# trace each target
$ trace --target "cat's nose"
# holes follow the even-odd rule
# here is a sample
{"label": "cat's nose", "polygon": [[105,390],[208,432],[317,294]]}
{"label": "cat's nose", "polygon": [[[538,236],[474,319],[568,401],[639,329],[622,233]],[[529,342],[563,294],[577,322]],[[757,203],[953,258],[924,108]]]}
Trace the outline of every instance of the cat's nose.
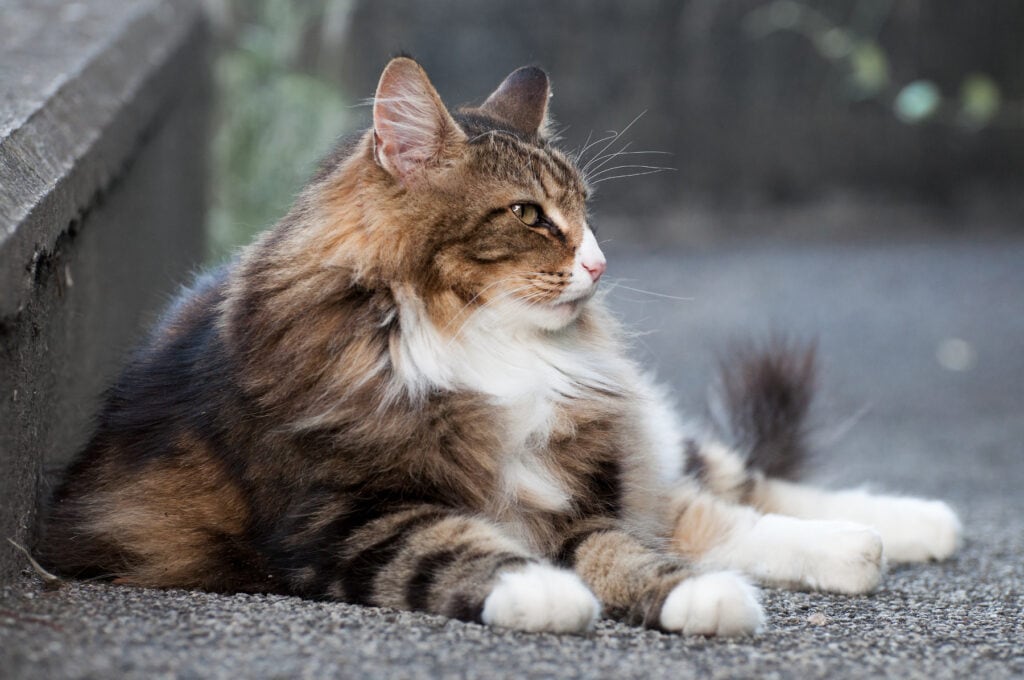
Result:
{"label": "cat's nose", "polygon": [[581,262],[583,267],[589,274],[591,276],[592,282],[596,283],[605,271],[606,269],[606,262],[604,258],[601,258],[590,261],[585,260]]}
{"label": "cat's nose", "polygon": [[593,284],[595,284],[604,272],[606,268],[606,259],[592,231],[589,227],[584,227],[584,233],[582,242],[579,250],[577,254],[578,261],[580,265],[589,274]]}

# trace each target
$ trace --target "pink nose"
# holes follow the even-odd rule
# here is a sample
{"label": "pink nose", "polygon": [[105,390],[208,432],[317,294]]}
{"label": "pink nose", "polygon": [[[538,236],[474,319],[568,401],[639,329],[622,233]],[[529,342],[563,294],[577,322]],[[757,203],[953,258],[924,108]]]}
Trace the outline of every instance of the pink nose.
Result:
{"label": "pink nose", "polygon": [[592,281],[596,283],[605,271],[606,269],[606,262],[603,258],[592,262],[583,261],[581,264],[586,271],[590,274]]}

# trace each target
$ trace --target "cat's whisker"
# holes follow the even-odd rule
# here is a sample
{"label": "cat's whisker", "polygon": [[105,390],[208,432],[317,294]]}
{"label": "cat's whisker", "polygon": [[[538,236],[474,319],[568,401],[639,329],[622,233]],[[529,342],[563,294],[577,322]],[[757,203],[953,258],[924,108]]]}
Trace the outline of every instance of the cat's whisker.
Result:
{"label": "cat's whisker", "polygon": [[581,171],[585,174],[594,163],[605,155],[608,150],[621,136],[625,132],[625,128],[622,132],[611,131],[611,134],[597,141],[597,143],[607,142],[602,148],[597,151],[593,157],[589,159],[581,169]]}
{"label": "cat's whisker", "polygon": [[672,152],[651,150],[633,151],[628,151],[629,143],[618,152],[606,154],[598,159],[600,162],[592,166],[592,172],[596,172],[613,159],[620,156],[635,155],[672,155]]}
{"label": "cat's whisker", "polygon": [[618,151],[596,156],[587,166],[587,176],[589,177],[591,172],[598,170],[613,159],[620,155],[628,153],[628,149],[632,144],[632,142],[627,142]]}
{"label": "cat's whisker", "polygon": [[[608,150],[616,140],[620,138],[628,132],[636,122],[646,114],[646,109],[640,113],[628,124],[620,131],[610,136],[612,138],[601,149],[595,157],[598,158]],[[595,159],[592,159],[581,169],[585,176]]]}
{"label": "cat's whisker", "polygon": [[447,331],[454,322],[459,319],[461,315],[475,303],[486,291],[494,287],[514,280],[514,278],[525,274],[525,272],[518,272],[492,282],[485,286],[479,291],[467,302],[463,306],[441,330],[443,332]]}
{"label": "cat's whisker", "polygon": [[671,295],[632,287],[622,284],[620,280],[612,280],[607,290],[610,293],[619,288],[656,297],[686,302],[692,302],[697,299],[693,297],[684,297]]}
{"label": "cat's whisker", "polygon": [[664,166],[656,166],[640,164],[625,164],[607,168],[596,173],[587,179],[593,180],[599,178],[603,175],[614,172],[627,169],[643,169],[655,171],[673,171],[677,169],[675,168]]}
{"label": "cat's whisker", "polygon": [[613,134],[599,141],[603,141],[610,140],[607,144],[598,151],[596,155],[587,161],[581,168],[581,172],[585,177],[597,159],[602,157],[610,146],[619,138],[619,133],[613,133]]}
{"label": "cat's whisker", "polygon": [[673,152],[660,150],[628,150],[627,147],[624,147],[625,150],[609,153],[598,157],[594,160],[596,161],[621,155],[641,155],[645,154],[666,155],[674,155]]}
{"label": "cat's whisker", "polygon": [[611,131],[610,134],[589,142],[590,138],[588,135],[588,143],[581,150],[577,158],[577,163],[581,162],[588,150],[597,145],[611,140],[613,141],[618,135],[616,131]]}
{"label": "cat's whisker", "polygon": [[600,183],[605,181],[624,178],[641,176],[655,174],[666,171],[675,170],[674,168],[662,168],[642,172],[630,173],[601,178],[592,182],[594,184]]}
{"label": "cat's whisker", "polygon": [[476,315],[488,308],[511,297],[517,292],[524,290],[529,286],[523,287],[504,292],[486,302],[473,310],[471,314],[467,315],[459,327],[449,340],[446,346],[450,347],[457,341]]}
{"label": "cat's whisker", "polygon": [[[519,292],[532,288],[531,284],[527,284],[504,291],[503,291],[493,298],[484,302],[483,304],[475,308],[464,320],[447,344],[450,347],[459,337],[476,314],[501,301],[505,300]],[[508,277],[496,283],[506,282],[513,277]],[[482,291],[473,299],[477,299],[484,292]]]}
{"label": "cat's whisker", "polygon": [[588,134],[588,135],[582,147],[570,153],[569,156],[573,159],[574,163],[578,164],[579,163],[583,153],[589,146],[593,133],[592,129]]}
{"label": "cat's whisker", "polygon": [[840,442],[873,408],[873,404],[866,403],[850,416],[835,425],[824,432],[821,436],[820,446],[830,448]]}

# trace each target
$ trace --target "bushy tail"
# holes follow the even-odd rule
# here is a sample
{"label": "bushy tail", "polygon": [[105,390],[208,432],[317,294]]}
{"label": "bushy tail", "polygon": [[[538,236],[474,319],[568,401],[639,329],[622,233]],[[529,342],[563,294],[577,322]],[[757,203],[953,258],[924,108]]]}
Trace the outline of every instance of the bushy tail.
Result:
{"label": "bushy tail", "polygon": [[807,422],[816,380],[815,348],[813,344],[803,347],[777,339],[763,346],[749,345],[735,348],[720,361],[720,376],[710,402],[712,421],[723,440],[746,457],[748,469],[758,470],[770,477],[796,479],[807,465],[809,455]]}

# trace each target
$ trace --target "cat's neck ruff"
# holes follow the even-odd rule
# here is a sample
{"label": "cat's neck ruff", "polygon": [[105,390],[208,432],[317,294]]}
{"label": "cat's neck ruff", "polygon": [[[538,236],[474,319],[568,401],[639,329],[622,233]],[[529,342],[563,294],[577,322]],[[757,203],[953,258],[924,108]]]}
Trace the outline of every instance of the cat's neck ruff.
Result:
{"label": "cat's neck ruff", "polygon": [[522,323],[512,305],[485,307],[476,310],[455,329],[440,329],[432,322],[421,300],[411,294],[397,295],[401,328],[400,338],[393,350],[397,378],[403,388],[413,395],[423,395],[438,389],[474,391],[493,398],[499,402],[517,402],[524,398],[569,398],[589,389],[617,392],[621,390],[623,359],[610,340],[580,330],[575,323],[557,331],[548,331]]}

